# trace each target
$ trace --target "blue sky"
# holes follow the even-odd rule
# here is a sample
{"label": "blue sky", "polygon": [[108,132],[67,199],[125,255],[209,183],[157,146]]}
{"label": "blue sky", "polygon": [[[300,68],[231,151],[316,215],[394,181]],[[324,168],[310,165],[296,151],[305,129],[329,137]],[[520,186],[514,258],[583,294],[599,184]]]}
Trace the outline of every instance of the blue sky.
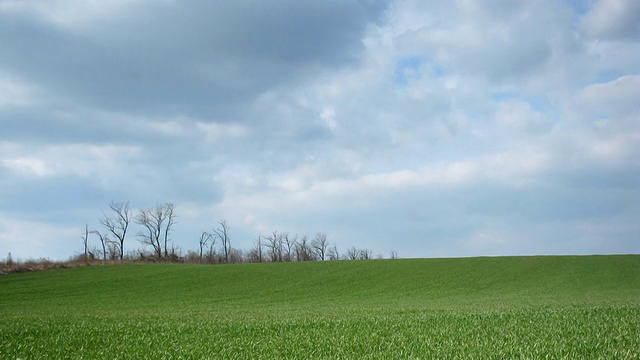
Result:
{"label": "blue sky", "polygon": [[[504,255],[640,253],[640,2],[632,0],[588,1],[453,1],[447,2],[355,0],[248,2],[118,0],[114,1],[0,1],[0,256],[64,259],[81,251],[84,225],[100,230],[99,218],[111,201],[128,201],[135,210],[167,202],[175,203],[178,219],[172,239],[184,250],[197,249],[200,232],[213,228],[220,218],[229,222],[233,247],[248,250],[259,235],[276,231],[312,236],[321,231],[343,252],[353,245],[386,256],[394,249],[402,257],[430,257]],[[133,228],[124,250],[139,248]]]}

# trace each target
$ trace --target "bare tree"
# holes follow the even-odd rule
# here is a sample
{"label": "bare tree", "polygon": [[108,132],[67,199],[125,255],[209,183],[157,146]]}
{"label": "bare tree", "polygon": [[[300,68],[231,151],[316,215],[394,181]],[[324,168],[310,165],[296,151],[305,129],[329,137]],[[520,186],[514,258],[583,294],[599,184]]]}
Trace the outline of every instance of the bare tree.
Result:
{"label": "bare tree", "polygon": [[88,259],[88,234],[89,236],[88,224],[85,224],[85,232],[83,236],[81,237],[83,241],[84,247],[84,261],[86,262]]}
{"label": "bare tree", "polygon": [[216,259],[216,252],[215,247],[217,238],[212,234],[211,235],[211,240],[209,246],[207,257],[207,262],[210,263],[215,263]]}
{"label": "bare tree", "polygon": [[11,252],[9,252],[4,263],[10,267],[12,267],[14,265],[14,261]]}
{"label": "bare tree", "polygon": [[288,262],[293,261],[293,256],[292,256],[294,248],[297,243],[297,235],[296,235],[292,238],[289,237],[288,233],[283,233],[282,236],[283,240],[282,245],[283,243],[283,261],[287,261]]}
{"label": "bare tree", "polygon": [[161,227],[164,220],[164,218],[156,218],[153,209],[141,210],[139,214],[136,217],[135,222],[144,227],[144,231],[140,231],[136,234],[144,245],[150,245],[153,249],[154,255],[158,258],[162,258],[162,250],[160,242]]}
{"label": "bare tree", "polygon": [[281,234],[278,234],[277,230],[270,235],[266,237],[267,242],[265,245],[269,250],[269,256],[271,262],[282,262],[283,258],[283,246],[282,242],[283,238]]}
{"label": "bare tree", "polygon": [[358,258],[361,260],[368,260],[373,258],[373,254],[372,250],[366,249],[362,249],[358,251]]}
{"label": "bare tree", "polygon": [[263,259],[263,254],[262,247],[261,236],[260,234],[257,240],[256,247],[256,249],[258,258],[258,262],[262,263]]}
{"label": "bare tree", "polygon": [[240,263],[244,262],[244,257],[245,259],[244,252],[240,249],[230,248],[229,251],[229,263]]}
{"label": "bare tree", "polygon": [[302,236],[300,240],[296,243],[296,255],[297,261],[312,261],[316,259],[314,252],[311,246],[311,242],[309,241],[307,236]]}
{"label": "bare tree", "polygon": [[167,223],[164,229],[164,255],[166,259],[171,255],[172,258],[176,256],[176,249],[172,243],[172,249],[171,253],[169,253],[168,249],[169,235],[176,221],[175,219],[176,217],[174,209],[175,209],[174,205],[170,203],[166,203],[164,206],[164,210],[165,216]]}
{"label": "bare tree", "polygon": [[171,242],[171,247],[169,253],[168,251],[168,256],[164,256],[168,258],[173,262],[183,262],[184,260],[183,256],[182,255],[182,251],[180,247],[175,244],[175,243]]}
{"label": "bare tree", "polygon": [[398,257],[398,253],[394,250],[390,252],[390,259],[397,259]]}
{"label": "bare tree", "polygon": [[214,236],[220,239],[224,257],[224,261],[227,263],[229,262],[231,250],[231,245],[229,235],[229,227],[226,220],[221,220],[217,223],[221,226],[218,228],[213,230]]}
{"label": "bare tree", "polygon": [[317,257],[322,261],[324,261],[327,250],[329,243],[328,243],[326,235],[322,233],[318,233],[313,241],[311,245],[314,250]]}
{"label": "bare tree", "polygon": [[199,242],[200,251],[199,253],[199,257],[201,263],[203,259],[203,251],[209,242],[213,242],[215,241],[213,235],[205,231],[206,232],[202,232]]}
{"label": "bare tree", "polygon": [[122,260],[124,255],[124,244],[129,224],[133,216],[129,208],[129,202],[118,202],[112,201],[110,204],[110,208],[115,214],[111,216],[106,215],[103,211],[103,216],[100,220],[101,224],[106,228],[108,232],[114,236],[117,242],[120,260]]}
{"label": "bare tree", "polygon": [[358,259],[359,253],[359,252],[356,248],[352,246],[352,247],[348,249],[346,254],[345,257],[345,258],[350,260],[354,260]]}
{"label": "bare tree", "polygon": [[254,243],[254,247],[247,253],[247,261],[250,262],[258,263],[262,263],[263,259],[263,251],[262,249],[263,245],[261,240],[262,236],[261,233],[258,238]]}
{"label": "bare tree", "polygon": [[107,244],[107,251],[108,255],[107,258],[112,261],[117,260],[121,257],[121,254],[119,250],[119,246],[117,242],[110,240]]}
{"label": "bare tree", "polygon": [[152,246],[155,256],[159,259],[170,257],[169,246],[169,235],[175,222],[175,217],[174,206],[171,204],[160,205],[155,208],[140,211],[135,220],[138,224],[144,227],[144,231],[141,231],[137,234],[143,244]]}
{"label": "bare tree", "polygon": [[202,263],[202,257],[195,251],[189,250],[185,255],[183,259],[184,259],[184,263],[193,264],[198,263]]}
{"label": "bare tree", "polygon": [[94,230],[90,233],[96,234],[98,237],[101,243],[103,256],[103,261],[106,260],[107,256],[107,246],[110,242],[110,239],[108,238],[108,234],[101,234],[98,230]]}
{"label": "bare tree", "polygon": [[327,249],[327,256],[329,260],[339,260],[340,258],[340,256],[336,245],[334,244],[333,246]]}

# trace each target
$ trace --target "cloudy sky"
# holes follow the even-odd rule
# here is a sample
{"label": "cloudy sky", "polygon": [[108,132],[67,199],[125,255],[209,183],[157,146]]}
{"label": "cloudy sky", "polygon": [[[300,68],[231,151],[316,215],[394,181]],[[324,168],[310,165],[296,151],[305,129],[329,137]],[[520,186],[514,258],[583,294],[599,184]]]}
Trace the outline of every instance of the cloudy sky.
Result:
{"label": "cloudy sky", "polygon": [[[342,253],[351,245],[388,256],[393,249],[402,257],[435,257],[528,254],[579,254],[640,253],[640,2],[635,0],[485,1],[357,0],[314,1],[0,0],[0,257],[65,259],[81,252],[84,224],[100,230],[99,218],[111,201],[129,201],[134,210],[168,202],[175,204],[178,220],[172,237],[183,250],[197,249],[199,235],[223,218],[230,224],[232,246],[248,250],[259,235],[278,230],[312,237],[323,231]],[[124,250],[140,247],[133,228]]]}

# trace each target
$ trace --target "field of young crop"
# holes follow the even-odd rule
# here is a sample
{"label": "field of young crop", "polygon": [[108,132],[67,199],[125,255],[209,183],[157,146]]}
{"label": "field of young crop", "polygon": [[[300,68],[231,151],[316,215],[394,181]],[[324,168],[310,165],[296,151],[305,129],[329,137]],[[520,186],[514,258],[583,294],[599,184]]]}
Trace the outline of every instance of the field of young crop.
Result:
{"label": "field of young crop", "polygon": [[380,358],[599,358],[640,359],[640,256],[591,256],[587,257],[521,257],[355,261],[197,266],[191,265],[123,265],[53,270],[35,273],[0,276],[0,359],[71,358]]}

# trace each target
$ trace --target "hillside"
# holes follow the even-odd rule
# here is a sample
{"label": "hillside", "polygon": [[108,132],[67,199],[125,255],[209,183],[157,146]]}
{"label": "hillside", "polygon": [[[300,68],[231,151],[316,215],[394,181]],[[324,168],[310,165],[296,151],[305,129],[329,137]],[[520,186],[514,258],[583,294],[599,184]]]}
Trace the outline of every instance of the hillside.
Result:
{"label": "hillside", "polygon": [[125,313],[156,315],[169,311],[173,313],[257,312],[275,312],[317,309],[318,313],[349,309],[369,309],[496,310],[525,307],[611,304],[640,305],[640,256],[617,256],[498,257],[492,258],[421,259],[220,265],[215,266],[158,264],[148,265],[119,265],[53,270],[35,273],[13,274],[0,277],[0,314],[12,316],[46,314],[97,314],[114,315]]}
{"label": "hillside", "polygon": [[160,359],[183,358],[204,359],[233,358],[294,359],[487,358],[593,358],[636,359],[640,357],[640,256],[604,256],[564,257],[520,257],[351,261],[222,265],[121,265],[63,269],[0,276],[0,358],[89,358],[93,359],[136,358]]}

